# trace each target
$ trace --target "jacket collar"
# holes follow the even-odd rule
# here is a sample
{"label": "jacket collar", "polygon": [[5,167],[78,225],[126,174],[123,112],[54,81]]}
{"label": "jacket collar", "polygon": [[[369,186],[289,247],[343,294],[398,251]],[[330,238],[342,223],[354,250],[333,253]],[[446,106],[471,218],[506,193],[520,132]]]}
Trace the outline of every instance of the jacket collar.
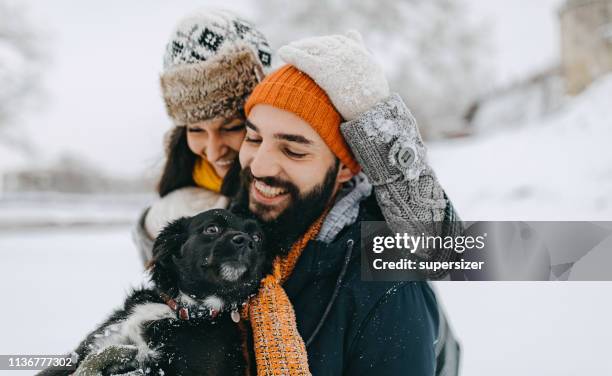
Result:
{"label": "jacket collar", "polygon": [[352,178],[349,182],[347,182],[339,193],[332,208],[326,217],[317,237],[317,240],[326,243],[331,243],[344,228],[354,223],[357,219],[359,212],[360,202],[371,195],[372,187],[364,173],[359,173]]}

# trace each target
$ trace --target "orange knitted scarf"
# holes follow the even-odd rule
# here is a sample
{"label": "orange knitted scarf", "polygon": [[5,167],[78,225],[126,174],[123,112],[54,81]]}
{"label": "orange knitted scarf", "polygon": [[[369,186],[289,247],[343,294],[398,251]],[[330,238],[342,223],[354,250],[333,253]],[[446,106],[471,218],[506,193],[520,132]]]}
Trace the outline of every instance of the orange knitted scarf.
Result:
{"label": "orange knitted scarf", "polygon": [[253,333],[253,340],[257,371],[257,376],[296,376],[311,375],[308,365],[308,360],[304,342],[297,329],[293,307],[282,285],[290,276],[306,244],[317,235],[327,213],[327,209],[311,226],[307,231],[292,247],[287,256],[274,259],[272,272],[262,280],[258,294],[251,299],[248,304],[243,307],[242,314],[243,318],[250,320]]}

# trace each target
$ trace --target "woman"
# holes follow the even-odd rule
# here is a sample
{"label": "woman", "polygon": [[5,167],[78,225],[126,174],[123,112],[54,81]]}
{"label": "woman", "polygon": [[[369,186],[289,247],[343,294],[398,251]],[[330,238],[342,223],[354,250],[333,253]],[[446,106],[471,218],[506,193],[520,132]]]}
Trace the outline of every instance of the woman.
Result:
{"label": "woman", "polygon": [[145,264],[150,260],[153,241],[163,226],[174,219],[184,216],[190,216],[207,209],[227,207],[229,200],[221,194],[222,181],[236,160],[245,132],[243,106],[248,96],[270,67],[271,63],[271,50],[265,37],[249,23],[228,12],[207,10],[192,13],[180,21],[167,44],[164,59],[164,69],[161,75],[161,88],[167,111],[175,126],[167,136],[165,165],[157,188],[160,199],[143,212],[133,234]]}

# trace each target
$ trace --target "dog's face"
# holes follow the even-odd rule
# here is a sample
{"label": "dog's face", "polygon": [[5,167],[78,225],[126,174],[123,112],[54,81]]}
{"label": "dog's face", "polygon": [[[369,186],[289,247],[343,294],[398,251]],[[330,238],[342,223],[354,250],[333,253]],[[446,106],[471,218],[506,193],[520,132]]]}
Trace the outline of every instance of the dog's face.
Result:
{"label": "dog's face", "polygon": [[262,231],[257,222],[240,218],[225,209],[214,209],[189,218],[182,218],[171,223],[161,232],[156,241],[153,249],[154,259],[152,278],[159,288],[170,292],[178,290],[194,298],[203,298],[212,294],[236,294],[240,295],[254,293],[263,275],[265,258]]}

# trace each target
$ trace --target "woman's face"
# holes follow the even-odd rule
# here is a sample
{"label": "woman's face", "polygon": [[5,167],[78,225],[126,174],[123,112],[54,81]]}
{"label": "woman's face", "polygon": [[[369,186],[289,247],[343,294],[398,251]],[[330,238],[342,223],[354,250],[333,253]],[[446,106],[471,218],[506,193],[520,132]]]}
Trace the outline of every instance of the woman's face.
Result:
{"label": "woman's face", "polygon": [[233,161],[237,158],[240,147],[245,135],[245,128],[244,119],[238,118],[227,119],[221,118],[213,119],[187,125],[187,140],[190,150],[197,155],[209,161],[219,176],[223,178],[229,169]]}

